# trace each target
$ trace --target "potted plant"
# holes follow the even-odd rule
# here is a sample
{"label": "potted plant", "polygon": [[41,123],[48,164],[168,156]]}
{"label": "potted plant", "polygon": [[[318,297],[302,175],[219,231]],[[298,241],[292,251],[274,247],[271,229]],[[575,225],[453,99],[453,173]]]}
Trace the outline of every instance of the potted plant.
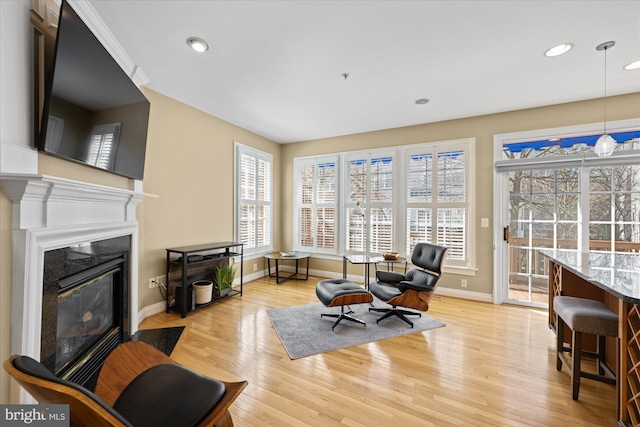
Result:
{"label": "potted plant", "polygon": [[216,286],[219,292],[220,297],[224,297],[230,292],[232,284],[234,279],[236,269],[228,264],[222,264],[215,269],[214,275]]}

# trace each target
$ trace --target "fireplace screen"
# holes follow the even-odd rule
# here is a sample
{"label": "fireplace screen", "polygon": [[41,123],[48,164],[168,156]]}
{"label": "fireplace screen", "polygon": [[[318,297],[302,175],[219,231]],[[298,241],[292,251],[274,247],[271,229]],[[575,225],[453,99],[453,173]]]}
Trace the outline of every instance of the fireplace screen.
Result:
{"label": "fireplace screen", "polygon": [[55,371],[59,372],[65,368],[67,364],[74,363],[79,356],[83,355],[106,334],[114,328],[115,281],[122,268],[118,267],[110,270],[96,278],[91,279],[59,294],[58,300],[57,333]]}

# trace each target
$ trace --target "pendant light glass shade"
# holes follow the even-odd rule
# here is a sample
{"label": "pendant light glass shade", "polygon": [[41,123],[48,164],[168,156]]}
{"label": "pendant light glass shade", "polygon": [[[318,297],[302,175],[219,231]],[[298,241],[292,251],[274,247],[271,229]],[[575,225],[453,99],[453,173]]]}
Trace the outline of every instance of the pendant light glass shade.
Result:
{"label": "pendant light glass shade", "polygon": [[603,134],[597,141],[594,147],[594,151],[598,156],[603,157],[612,155],[615,149],[616,143],[615,139],[611,137],[611,136],[607,134]]}
{"label": "pendant light glass shade", "polygon": [[360,205],[360,203],[358,200],[357,205],[352,211],[352,215],[360,216],[364,216],[365,214],[363,210]]}

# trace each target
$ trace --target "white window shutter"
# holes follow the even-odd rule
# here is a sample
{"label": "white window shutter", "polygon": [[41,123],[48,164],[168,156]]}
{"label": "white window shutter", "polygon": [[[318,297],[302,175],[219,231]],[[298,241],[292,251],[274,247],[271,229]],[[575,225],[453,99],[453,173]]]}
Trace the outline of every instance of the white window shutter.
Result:
{"label": "white window shutter", "polygon": [[267,251],[272,249],[272,225],[273,221],[272,208],[272,159],[270,155],[251,148],[236,144],[236,197],[237,201],[236,238],[245,245],[248,253]]}

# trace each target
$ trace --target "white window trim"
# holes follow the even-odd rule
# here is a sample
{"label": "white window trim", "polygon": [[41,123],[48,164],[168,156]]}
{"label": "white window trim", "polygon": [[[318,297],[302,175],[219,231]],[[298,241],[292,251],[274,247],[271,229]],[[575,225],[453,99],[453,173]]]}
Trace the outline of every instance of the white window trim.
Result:
{"label": "white window trim", "polygon": [[270,202],[268,203],[271,208],[271,216],[269,226],[269,230],[271,237],[269,245],[256,248],[244,247],[244,254],[250,256],[253,254],[261,254],[273,251],[273,216],[274,212],[273,195],[273,156],[270,154],[234,141],[234,231],[234,240],[240,243],[240,223],[239,219],[240,211],[239,207],[240,199],[240,187],[240,167],[239,162],[241,153],[247,154],[266,161],[270,162],[271,166],[271,171],[270,194],[269,196]]}
{"label": "white window trim", "polygon": [[[524,167],[534,168],[540,165],[546,168],[553,167],[565,167],[574,162],[594,162],[600,164],[604,161],[615,163],[618,157],[630,157],[625,153],[615,153],[607,158],[599,158],[595,154],[552,157],[540,157],[528,159],[505,160],[502,155],[503,151],[502,147],[506,144],[528,141],[533,141],[552,138],[570,137],[595,134],[604,130],[604,123],[593,123],[589,124],[527,131],[494,135],[494,166],[497,171],[520,169]],[[607,122],[606,127],[609,133],[634,131],[640,128],[640,119],[630,119],[611,122]]]}
{"label": "white window trim", "polygon": [[[435,157],[439,152],[461,149],[465,151],[466,158],[465,169],[465,181],[467,196],[466,208],[467,212],[467,258],[466,265],[460,264],[455,265],[445,262],[445,271],[451,273],[473,276],[477,270],[476,263],[476,177],[476,139],[473,137],[442,141],[437,141],[397,147],[402,150],[404,157],[408,151],[419,151],[423,146],[433,151]],[[402,191],[405,192],[404,170],[398,173],[401,173]],[[406,212],[407,205],[403,196],[401,208],[402,212]],[[405,230],[406,224],[406,219],[403,215],[402,222],[402,230]],[[404,236],[402,238],[402,244],[406,246],[406,242]],[[403,170],[406,163],[403,160],[402,166]],[[436,206],[435,201],[432,205]]]}
{"label": "white window trim", "polygon": [[446,272],[470,276],[474,276],[477,270],[476,258],[476,233],[477,229],[476,212],[476,141],[474,137],[452,140],[439,141],[363,150],[325,154],[317,156],[307,156],[294,158],[293,185],[294,204],[293,209],[294,227],[293,232],[294,242],[297,242],[298,212],[298,206],[295,200],[297,183],[296,179],[297,161],[302,162],[312,159],[324,159],[337,156],[339,167],[338,173],[339,179],[336,188],[338,200],[338,210],[336,230],[337,245],[335,252],[323,251],[316,252],[321,257],[330,259],[339,257],[346,253],[346,247],[345,228],[348,197],[345,191],[348,170],[345,166],[349,158],[360,155],[369,155],[373,157],[384,154],[393,153],[394,170],[393,177],[394,199],[392,204],[394,212],[393,248],[405,248],[405,241],[406,214],[404,157],[405,151],[417,149],[421,147],[440,147],[448,150],[450,146],[459,146],[464,147],[468,159],[465,168],[468,202],[467,213],[467,265],[445,265]]}
{"label": "white window trim", "polygon": [[[393,249],[401,247],[399,245],[396,221],[399,212],[398,207],[398,183],[397,176],[399,168],[395,165],[397,160],[401,155],[402,149],[398,147],[385,148],[355,151],[342,153],[342,175],[339,183],[342,191],[343,197],[342,201],[340,205],[344,209],[340,209],[340,221],[342,233],[340,242],[343,254],[361,254],[363,251],[353,250],[348,250],[347,245],[346,233],[347,213],[349,208],[355,208],[356,204],[349,200],[348,189],[350,180],[348,163],[352,160],[362,159],[367,161],[366,182],[368,187],[366,191],[368,198],[359,201],[366,214],[366,224],[371,225],[371,217],[370,213],[372,208],[391,208],[394,215],[394,226],[392,232],[393,239],[392,244]],[[371,202],[370,197],[371,184],[372,180],[371,165],[371,158],[392,157],[393,166],[393,199],[391,203]],[[367,236],[364,243],[366,248],[370,247],[371,243],[368,237],[369,233],[365,233]]]}
{"label": "white window trim", "polygon": [[[340,181],[342,167],[340,154],[331,154],[327,155],[300,157],[294,158],[294,163],[293,172],[294,176],[293,183],[293,236],[294,240],[293,245],[293,250],[308,252],[313,251],[314,254],[337,255],[340,251],[340,238],[342,227],[340,216],[342,203]],[[300,225],[300,221],[299,212],[300,206],[297,195],[297,183],[299,168],[310,162],[314,162],[315,164],[329,162],[334,162],[336,166],[336,202],[335,233],[334,240],[336,244],[334,249],[326,248],[319,248],[315,247],[316,241],[314,232],[314,248],[304,247],[299,244],[299,237],[298,233]],[[314,193],[314,199],[312,205],[315,209],[317,206]],[[317,188],[315,186],[317,177],[314,174],[314,192]]]}
{"label": "white window trim", "polygon": [[[398,181],[401,185],[400,191],[403,196],[399,202],[402,204],[400,208],[402,212],[406,212],[408,205],[405,200],[406,190],[406,171],[404,163],[406,159],[406,152],[418,152],[422,149],[427,149],[433,152],[435,158],[439,152],[453,151],[457,149],[464,150],[466,159],[465,166],[465,190],[467,197],[467,202],[458,202],[466,207],[467,220],[466,249],[467,253],[466,264],[462,263],[457,263],[452,265],[450,261],[445,262],[445,271],[466,275],[475,275],[476,267],[476,191],[475,166],[476,162],[475,141],[475,137],[452,140],[431,142],[422,144],[414,145],[402,146],[402,161],[401,168],[402,179]],[[406,230],[406,214],[402,219],[402,230]],[[431,205],[437,208],[437,203],[432,201]],[[402,235],[402,245],[406,244]],[[437,221],[436,215],[434,211],[434,221]],[[437,197],[434,192],[433,197]]]}

